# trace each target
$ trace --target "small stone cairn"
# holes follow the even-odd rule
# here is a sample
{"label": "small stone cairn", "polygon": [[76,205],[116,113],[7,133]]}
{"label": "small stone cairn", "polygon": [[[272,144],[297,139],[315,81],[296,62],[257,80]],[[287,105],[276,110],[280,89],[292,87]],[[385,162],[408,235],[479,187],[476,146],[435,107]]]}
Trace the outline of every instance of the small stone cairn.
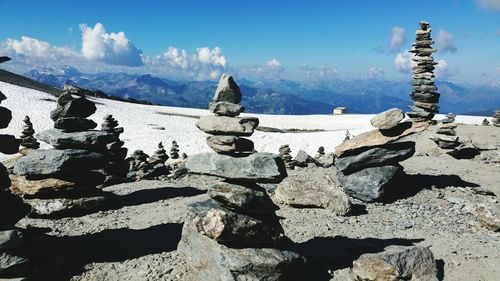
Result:
{"label": "small stone cairn", "polygon": [[128,149],[123,146],[124,142],[119,139],[120,134],[124,132],[124,127],[118,127],[119,125],[118,121],[111,115],[106,115],[101,125],[101,130],[116,135],[117,141],[107,144],[106,146],[109,157],[109,162],[103,170],[103,171],[106,176],[103,186],[108,186],[116,184],[123,183],[128,181],[127,176],[129,170],[129,166],[125,159],[127,155]]}
{"label": "small stone cairn", "polygon": [[179,146],[175,140],[173,140],[171,144],[170,153],[170,158],[173,159],[178,159],[179,157]]}
{"label": "small stone cairn", "polygon": [[482,122],[482,126],[489,126],[490,124],[490,123],[485,117]]}
{"label": "small stone cairn", "polygon": [[[1,162],[0,164],[0,258],[0,279],[5,280],[23,280],[28,277],[30,268],[30,262],[22,250],[26,245],[24,238],[25,234],[24,230],[16,228],[15,224],[29,212],[29,207],[23,203],[22,199],[10,192],[9,189],[11,183],[7,169]],[[18,152],[21,141],[13,136],[2,134],[0,137],[0,153],[9,154],[14,154]],[[7,128],[11,120],[11,110],[0,106],[0,129]],[[0,104],[7,97],[0,91]],[[0,62],[2,62],[2,57],[0,57]]]}
{"label": "small stone cairn", "polygon": [[448,113],[445,118],[441,121],[443,124],[447,124],[454,123],[455,121],[456,115],[452,113]]}
{"label": "small stone cairn", "polygon": [[189,218],[185,221],[178,250],[185,255],[189,264],[198,272],[200,280],[299,280],[305,260],[296,253],[279,249],[278,244],[284,237],[283,230],[275,213],[276,208],[263,187],[259,186],[257,182],[278,183],[286,176],[285,165],[279,156],[269,153],[258,153],[253,150],[253,143],[243,136],[251,136],[258,125],[258,119],[253,117],[236,117],[244,110],[239,104],[241,100],[240,89],[231,76],[223,75],[220,80],[213,101],[209,106],[210,110],[216,116],[202,116],[197,124],[198,128],[208,134],[207,143],[216,153],[205,153],[189,156],[185,167],[192,173],[219,177],[223,180],[209,189],[210,200],[188,205]]}
{"label": "small stone cairn", "polygon": [[108,164],[109,154],[106,145],[119,141],[115,134],[98,130],[90,130],[97,126],[95,122],[86,118],[96,112],[96,107],[94,103],[88,100],[84,96],[74,99],[70,93],[64,91],[57,100],[57,108],[51,112],[51,117],[54,121],[55,128],[39,132],[37,138],[53,146],[53,149],[37,150],[32,150],[16,162],[13,170],[11,191],[24,197],[25,201],[32,207],[32,212],[37,215],[49,215],[77,211],[86,211],[97,208],[106,198],[100,195],[97,187],[103,184],[105,177],[99,170],[104,168]]}
{"label": "small stone cairn", "polygon": [[21,141],[22,139],[21,146],[22,146],[29,149],[38,149],[40,146],[40,144],[34,136],[35,130],[33,129],[33,125],[28,115],[23,120],[24,123],[23,128],[21,135]]}
{"label": "small stone cairn", "polygon": [[449,124],[444,124],[437,129],[436,134],[432,137],[429,138],[434,141],[440,149],[432,154],[439,155],[443,152],[457,159],[470,159],[480,154],[480,150],[475,146],[472,143],[470,139],[466,138],[461,139],[456,133],[457,124],[453,123],[447,123]]}
{"label": "small stone cairn", "polygon": [[318,149],[318,150],[314,158],[317,160],[321,158],[322,157],[324,157],[326,153],[325,152],[325,148],[322,146],[321,145]]}
{"label": "small stone cairn", "polygon": [[371,119],[371,123],[376,129],[359,135],[337,146],[335,152],[336,156],[335,163],[338,181],[346,193],[353,197],[366,202],[372,202],[377,200],[384,194],[394,181],[398,175],[402,174],[403,167],[398,163],[411,157],[415,151],[415,143],[410,141],[400,142],[396,142],[401,138],[408,135],[425,130],[429,124],[425,122],[416,123],[408,122],[400,123],[404,118],[404,114],[400,109],[394,108],[379,114]]}
{"label": "small stone cairn", "polygon": [[285,145],[281,145],[279,149],[279,156],[283,161],[288,169],[293,169],[295,166],[295,164],[291,155],[291,150],[288,144],[283,144]]}
{"label": "small stone cairn", "polygon": [[415,54],[414,58],[412,58],[416,65],[412,67],[413,77],[412,83],[413,87],[413,90],[410,96],[414,100],[414,104],[411,107],[412,112],[407,112],[407,114],[413,121],[418,122],[432,120],[435,114],[439,112],[439,106],[438,104],[440,95],[437,91],[437,88],[434,83],[434,71],[436,63],[431,55],[431,54],[437,50],[430,46],[434,43],[431,38],[431,27],[429,23],[421,20],[420,25],[421,29],[417,30],[415,43],[413,43],[413,49],[409,51]]}
{"label": "small stone cairn", "polygon": [[141,150],[137,150],[133,152],[131,156],[126,159],[129,163],[129,171],[127,175],[127,179],[128,178],[131,180],[136,181],[145,178],[148,173],[148,172],[153,166],[149,163],[148,158],[149,160],[149,155],[145,153]]}
{"label": "small stone cairn", "polygon": [[495,113],[493,117],[492,122],[493,126],[498,127],[500,127],[500,110],[495,110]]}
{"label": "small stone cairn", "polygon": [[152,164],[154,165],[159,164],[165,164],[165,163],[169,158],[168,153],[167,155],[166,151],[161,141],[159,144],[158,142],[158,148],[150,158],[151,165]]}

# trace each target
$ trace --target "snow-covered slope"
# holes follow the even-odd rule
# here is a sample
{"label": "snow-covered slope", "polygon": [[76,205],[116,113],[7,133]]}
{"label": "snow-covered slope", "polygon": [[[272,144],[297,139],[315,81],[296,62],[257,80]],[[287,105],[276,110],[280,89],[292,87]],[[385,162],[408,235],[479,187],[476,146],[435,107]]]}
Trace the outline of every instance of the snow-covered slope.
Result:
{"label": "snow-covered slope", "polygon": [[[196,153],[210,151],[205,142],[206,134],[196,128],[195,124],[197,120],[191,116],[210,115],[209,110],[143,105],[128,103],[96,98],[97,112],[89,118],[100,124],[105,114],[112,114],[126,130],[121,136],[130,152],[140,149],[149,154],[153,153],[158,142],[163,141],[168,150],[171,140],[177,140],[181,150],[189,155]],[[300,148],[313,156],[319,146],[324,146],[327,152],[332,151],[344,138],[347,129],[354,135],[373,129],[369,121],[373,115],[348,114],[344,115],[269,115],[260,114],[243,114],[243,115],[259,117],[261,126],[283,129],[318,129],[329,130],[324,132],[290,133],[271,133],[256,131],[250,139],[255,142],[256,150],[277,153],[280,144],[289,144],[294,155]],[[5,83],[0,82],[0,90],[7,96],[7,100],[3,101],[1,105],[10,109],[14,115],[9,128],[0,131],[3,134],[7,133],[19,136],[23,125],[22,120],[26,114],[30,117],[36,131],[52,128],[54,122],[49,118],[50,113],[56,106],[55,97],[46,93]],[[457,116],[457,122],[472,124],[480,124],[484,117],[468,116]],[[43,143],[41,148],[47,148],[51,146]],[[154,127],[164,127],[166,130],[159,130]],[[442,119],[443,115],[438,115],[436,119]],[[0,159],[5,159],[6,155],[0,155]],[[178,114],[187,116],[174,116]]]}

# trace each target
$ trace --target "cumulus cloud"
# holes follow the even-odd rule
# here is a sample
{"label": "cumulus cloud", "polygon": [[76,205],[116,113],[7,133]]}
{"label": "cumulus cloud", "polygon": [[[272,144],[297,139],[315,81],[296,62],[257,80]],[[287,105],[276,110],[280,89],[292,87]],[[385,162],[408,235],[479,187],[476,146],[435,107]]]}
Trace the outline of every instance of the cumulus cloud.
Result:
{"label": "cumulus cloud", "polygon": [[83,56],[88,60],[99,61],[114,65],[137,66],[143,65],[141,57],[142,51],[135,47],[133,43],[129,41],[124,32],[112,33],[107,33],[103,24],[98,23],[92,28],[85,24],[80,24],[80,29],[82,33],[82,47],[81,51]]}
{"label": "cumulus cloud", "polygon": [[438,33],[436,39],[436,47],[439,51],[444,53],[447,52],[451,52],[453,53],[457,51],[457,49],[455,46],[454,42],[454,38],[452,34],[448,32],[443,29],[441,29]]}
{"label": "cumulus cloud", "polygon": [[382,68],[378,67],[371,67],[370,69],[369,67],[368,74],[369,78],[378,78],[383,76],[384,74],[384,72]]}
{"label": "cumulus cloud", "polygon": [[15,57],[20,56],[26,58],[31,58],[47,60],[57,60],[74,56],[78,56],[78,54],[70,49],[66,47],[56,47],[52,46],[47,42],[25,36],[22,36],[20,40],[12,39],[9,38],[4,41],[0,43],[0,49],[2,53]]}
{"label": "cumulus cloud", "polygon": [[476,4],[483,9],[488,10],[496,11],[500,11],[500,0],[476,0]]}
{"label": "cumulus cloud", "polygon": [[414,56],[414,54],[413,53],[409,53],[408,50],[403,51],[405,52],[401,52],[397,54],[394,60],[394,63],[397,71],[402,72],[407,72],[411,71],[411,69],[415,64],[415,62],[411,60]]}
{"label": "cumulus cloud", "polygon": [[393,26],[391,32],[391,36],[389,44],[390,49],[394,51],[400,49],[407,41],[406,35],[406,31],[404,28],[397,26]]}
{"label": "cumulus cloud", "polygon": [[285,69],[279,60],[274,58],[269,60],[264,64],[258,64],[251,66],[246,66],[240,67],[236,70],[239,76],[244,77],[248,79],[265,79],[267,80],[280,79]]}
{"label": "cumulus cloud", "polygon": [[307,79],[315,81],[318,80],[323,80],[334,79],[338,78],[339,72],[336,68],[325,65],[322,65],[318,67],[312,67],[306,64],[302,64],[299,68],[304,74]]}
{"label": "cumulus cloud", "polygon": [[447,62],[444,59],[436,60],[436,62],[439,64],[435,65],[435,73],[436,77],[438,77],[444,79],[449,77],[452,76],[452,73]]}

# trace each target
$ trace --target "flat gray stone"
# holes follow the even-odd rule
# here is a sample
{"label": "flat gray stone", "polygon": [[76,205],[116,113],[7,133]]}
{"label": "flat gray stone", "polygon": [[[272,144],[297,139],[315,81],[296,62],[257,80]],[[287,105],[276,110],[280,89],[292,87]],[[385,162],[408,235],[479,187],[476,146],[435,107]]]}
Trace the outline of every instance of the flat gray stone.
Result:
{"label": "flat gray stone", "polygon": [[54,123],[54,128],[64,130],[62,131],[69,132],[78,132],[85,131],[93,129],[97,127],[97,123],[89,119],[76,117],[64,117],[57,119]]}
{"label": "flat gray stone", "polygon": [[266,193],[265,189],[255,184],[246,184],[245,186],[241,185],[223,182],[215,185],[209,189],[208,194],[212,199],[219,202],[226,207],[242,213],[253,215],[251,214],[273,214],[277,207]]}
{"label": "flat gray stone", "polygon": [[335,166],[337,170],[341,171],[345,174],[349,174],[369,167],[383,166],[392,164],[396,164],[411,157],[415,152],[415,142],[410,141],[404,142],[392,143],[377,147],[366,149],[355,150],[343,155],[335,159]]}
{"label": "flat gray stone", "polygon": [[108,159],[104,154],[82,150],[69,149],[63,150],[50,149],[48,150],[33,150],[26,156],[19,159],[14,166],[13,174],[30,177],[47,176],[62,174],[66,174],[86,171],[99,169],[104,167],[107,163]]}
{"label": "flat gray stone", "polygon": [[99,150],[106,147],[106,144],[118,141],[118,138],[114,134],[104,131],[97,131],[69,132],[63,132],[62,130],[54,129],[49,129],[37,133],[37,138],[53,146],[58,149],[78,149]]}
{"label": "flat gray stone", "polygon": [[224,101],[232,103],[237,104],[241,102],[242,97],[239,86],[236,83],[231,76],[227,74],[223,74],[220,79],[214,96],[213,101],[214,102]]}
{"label": "flat gray stone", "polygon": [[251,136],[253,133],[255,128],[258,126],[259,122],[258,118],[252,117],[238,117],[216,116],[202,116],[196,124],[198,128],[206,133],[214,135],[222,135],[245,136]]}
{"label": "flat gray stone", "polygon": [[270,153],[256,153],[243,157],[233,157],[225,155],[213,153],[202,153],[193,155],[189,157],[186,163],[186,168],[192,173],[209,175],[236,180],[244,180],[258,182],[265,182],[276,183],[281,181],[286,175],[286,170],[282,159],[277,155]]}
{"label": "flat gray stone", "polygon": [[225,154],[250,153],[254,152],[254,144],[251,140],[234,136],[207,136],[207,142],[208,146],[214,151],[218,153]]}
{"label": "flat gray stone", "polygon": [[213,102],[209,103],[209,109],[211,113],[222,116],[228,116],[233,117],[237,116],[244,111],[244,107],[238,104],[228,102],[224,101],[219,101],[221,102]]}
{"label": "flat gray stone", "polygon": [[374,116],[370,121],[372,125],[373,126],[382,130],[386,130],[391,129],[395,127],[404,119],[405,115],[401,109],[395,108],[393,108],[386,111],[380,113]]}
{"label": "flat gray stone", "polygon": [[50,113],[51,119],[55,121],[60,118],[65,117],[75,117],[86,118],[93,114],[96,110],[96,106],[93,102],[88,100],[84,97],[73,99],[70,93],[66,92],[59,96],[58,100],[58,104],[57,108]]}

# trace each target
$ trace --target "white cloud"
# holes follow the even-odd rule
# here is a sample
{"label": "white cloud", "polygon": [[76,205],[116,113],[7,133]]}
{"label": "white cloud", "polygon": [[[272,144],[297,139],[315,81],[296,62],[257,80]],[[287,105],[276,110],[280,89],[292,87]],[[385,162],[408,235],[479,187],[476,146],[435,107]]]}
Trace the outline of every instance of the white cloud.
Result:
{"label": "white cloud", "polygon": [[268,66],[272,68],[282,68],[282,64],[276,59],[272,59],[266,62],[267,66]]}
{"label": "white cloud", "polygon": [[51,60],[57,60],[74,56],[78,56],[78,54],[70,49],[66,47],[56,47],[52,46],[47,42],[25,36],[22,36],[20,40],[12,39],[9,38],[4,41],[0,43],[0,49],[1,53],[13,56],[14,57],[20,56],[26,58],[36,59]]}
{"label": "white cloud", "polygon": [[407,40],[406,35],[406,31],[404,28],[397,26],[393,26],[391,32],[391,38],[389,44],[390,49],[393,50],[398,50],[405,44]]}
{"label": "white cloud", "polygon": [[106,33],[105,26],[98,22],[93,28],[85,24],[80,24],[80,29],[82,32],[82,47],[81,51],[83,56],[88,60],[99,61],[114,65],[137,66],[143,65],[141,55],[142,51],[136,48],[134,44],[128,40],[124,32],[112,33]]}
{"label": "white cloud", "polygon": [[477,5],[486,10],[489,10],[500,11],[500,0],[476,0]]}
{"label": "white cloud", "polygon": [[222,49],[218,47],[211,49],[207,47],[203,47],[201,48],[197,48],[197,60],[202,64],[215,66],[226,67],[226,58],[222,53]]}
{"label": "white cloud", "polygon": [[416,63],[411,59],[415,56],[414,55],[413,53],[409,53],[408,50],[403,51],[405,52],[401,52],[397,54],[394,60],[394,63],[397,71],[402,72],[407,72],[411,71],[411,69]]}
{"label": "white cloud", "polygon": [[436,48],[441,52],[451,52],[453,53],[457,51],[457,49],[455,46],[454,42],[454,38],[452,34],[448,32],[443,29],[441,29],[438,33],[437,37],[436,38]]}
{"label": "white cloud", "polygon": [[384,75],[384,70],[379,67],[372,67],[367,71],[369,72],[368,76],[371,78],[378,78]]}
{"label": "white cloud", "polygon": [[323,80],[334,79],[338,77],[339,73],[339,71],[335,68],[326,65],[322,65],[319,67],[312,67],[306,64],[302,64],[299,68],[304,74],[307,79],[315,81],[318,80]]}
{"label": "white cloud", "polygon": [[444,59],[436,60],[436,62],[439,64],[435,65],[435,76],[443,79],[452,76],[452,73],[447,62]]}

